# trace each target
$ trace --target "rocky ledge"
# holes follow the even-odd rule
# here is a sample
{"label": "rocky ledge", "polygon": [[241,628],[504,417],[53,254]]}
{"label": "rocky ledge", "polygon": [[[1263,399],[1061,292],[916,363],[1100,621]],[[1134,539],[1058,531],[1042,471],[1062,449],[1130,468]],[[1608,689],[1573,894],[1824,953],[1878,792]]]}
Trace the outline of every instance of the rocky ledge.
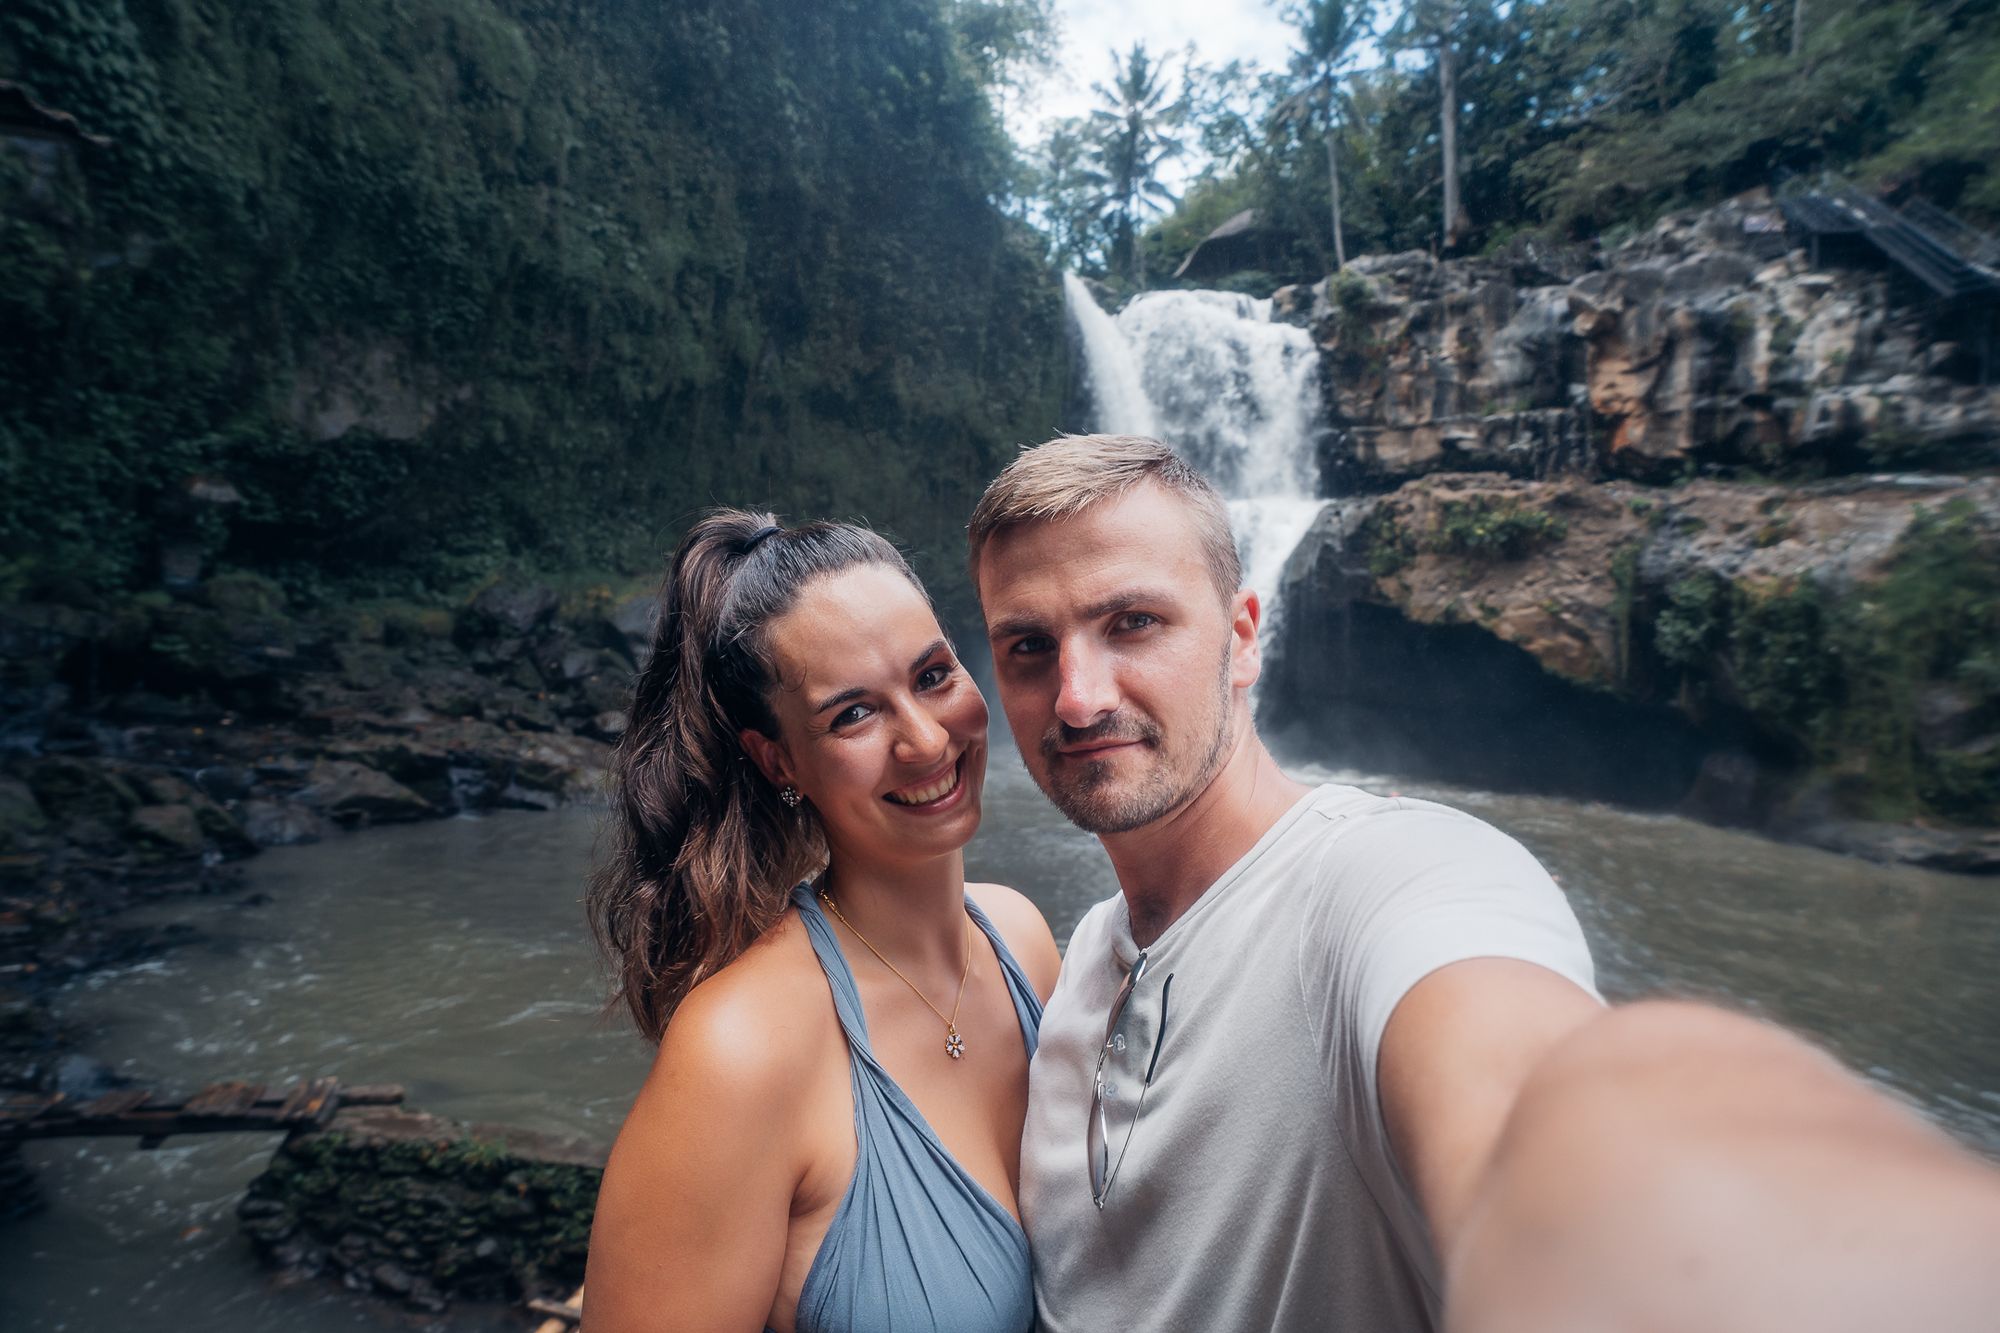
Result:
{"label": "rocky ledge", "polygon": [[519,1302],[533,1297],[561,1301],[581,1283],[605,1151],[593,1145],[494,1126],[461,1126],[438,1117],[400,1108],[343,1108],[326,1128],[290,1137],[251,1185],[237,1209],[241,1225],[266,1262],[300,1276],[336,1275],[345,1285],[427,1312],[442,1311],[452,1299]]}
{"label": "rocky ledge", "polygon": [[495,583],[456,607],[383,602],[309,610],[290,608],[276,585],[250,574],[225,574],[181,592],[0,607],[0,1089],[47,1091],[60,1085],[66,1043],[44,1004],[50,987],[75,973],[171,944],[175,932],[119,929],[115,913],[134,901],[169,893],[231,891],[237,863],[268,846],[307,842],[374,824],[504,808],[545,809],[598,797],[611,743],[623,729],[633,673],[650,646],[652,596],[593,588],[566,599],[535,583]]}
{"label": "rocky ledge", "polygon": [[1445,472],[1328,507],[1287,568],[1285,641],[1273,664],[1266,711],[1273,725],[1305,728],[1352,761],[1507,787],[1544,789],[1666,807],[1863,855],[1974,873],[2000,873],[2000,557],[2000,478],[1878,474],[1797,485],[1700,480],[1672,488]]}

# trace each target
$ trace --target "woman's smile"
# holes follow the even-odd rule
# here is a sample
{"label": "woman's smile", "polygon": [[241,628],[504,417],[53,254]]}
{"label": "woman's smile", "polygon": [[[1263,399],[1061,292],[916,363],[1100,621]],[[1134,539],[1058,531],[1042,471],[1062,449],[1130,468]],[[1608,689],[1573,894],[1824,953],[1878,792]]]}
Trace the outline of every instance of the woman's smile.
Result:
{"label": "woman's smile", "polygon": [[884,799],[905,808],[924,813],[938,812],[957,804],[956,798],[963,789],[962,777],[964,751],[955,761],[918,783],[901,788],[886,794]]}

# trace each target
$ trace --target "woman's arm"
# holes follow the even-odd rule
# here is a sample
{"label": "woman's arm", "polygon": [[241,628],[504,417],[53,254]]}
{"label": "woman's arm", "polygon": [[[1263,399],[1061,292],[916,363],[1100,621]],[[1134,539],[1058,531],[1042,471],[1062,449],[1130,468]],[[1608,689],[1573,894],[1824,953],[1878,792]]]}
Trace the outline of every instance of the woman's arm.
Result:
{"label": "woman's arm", "polygon": [[793,1197],[804,1171],[804,1139],[795,1123],[800,1104],[796,1046],[810,1036],[811,1025],[773,1013],[775,997],[746,986],[699,986],[673,1015],[655,1064],[613,1148],[597,1201],[587,1271],[590,1333],[673,1333],[678,1330],[763,1330],[780,1279]]}

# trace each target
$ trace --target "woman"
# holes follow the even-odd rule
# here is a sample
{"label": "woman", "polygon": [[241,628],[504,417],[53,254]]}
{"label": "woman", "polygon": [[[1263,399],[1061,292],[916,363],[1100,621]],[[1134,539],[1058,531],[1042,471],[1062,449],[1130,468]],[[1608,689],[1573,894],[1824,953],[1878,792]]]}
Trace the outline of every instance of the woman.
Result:
{"label": "woman", "polygon": [[1001,886],[964,884],[962,849],[979,826],[988,713],[906,562],[876,533],[830,522],[783,530],[767,515],[718,510],[698,522],[672,558],[654,642],[613,767],[615,851],[593,880],[588,908],[626,1004],[659,1053],[610,1156],[597,1205],[587,1278],[590,1333],[692,1329],[827,1333],[883,1327],[1021,1333],[1033,1320],[1026,1246],[1014,1204],[1029,1055],[1059,960],[1047,926],[1028,900]]}

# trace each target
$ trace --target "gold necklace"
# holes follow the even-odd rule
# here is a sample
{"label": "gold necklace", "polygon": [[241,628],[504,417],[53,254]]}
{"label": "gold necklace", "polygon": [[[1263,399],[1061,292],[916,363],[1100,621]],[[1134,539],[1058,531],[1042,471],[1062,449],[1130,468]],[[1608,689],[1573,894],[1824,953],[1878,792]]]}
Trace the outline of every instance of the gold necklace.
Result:
{"label": "gold necklace", "polygon": [[963,1058],[964,1044],[955,1026],[955,1019],[961,1005],[972,957],[971,922],[970,913],[966,914],[965,935],[966,959],[953,1009],[949,1017],[936,1007],[910,979],[876,949],[840,912],[826,888],[819,889],[820,900],[836,919],[866,947],[874,956],[906,985],[946,1024],[946,1051],[953,1061]]}

